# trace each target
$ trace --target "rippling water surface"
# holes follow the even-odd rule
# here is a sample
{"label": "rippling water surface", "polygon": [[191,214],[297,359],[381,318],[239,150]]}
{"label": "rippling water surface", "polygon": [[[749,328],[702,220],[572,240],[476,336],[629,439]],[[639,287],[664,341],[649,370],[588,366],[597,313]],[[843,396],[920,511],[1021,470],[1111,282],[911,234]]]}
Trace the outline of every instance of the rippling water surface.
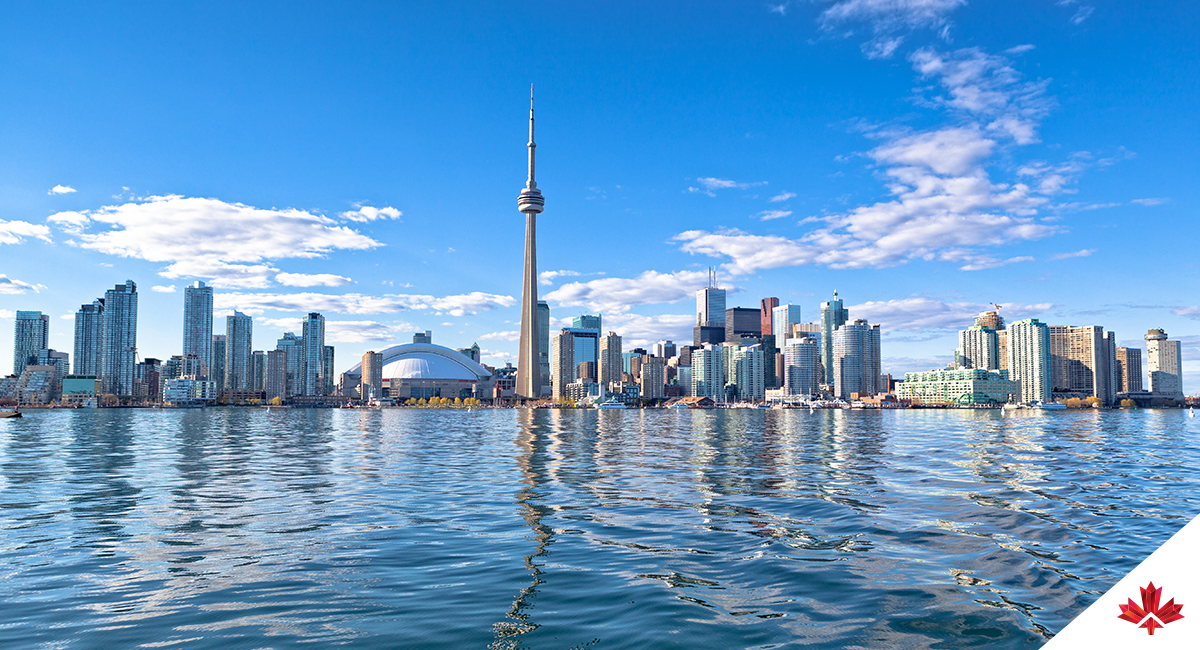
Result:
{"label": "rippling water surface", "polygon": [[1178,411],[1033,413],[1004,419],[996,412],[920,411],[378,411],[209,409],[181,411],[53,411],[0,421],[0,643],[23,648],[245,648],[378,647],[575,648],[974,647],[1037,647],[1200,511],[1200,424]]}

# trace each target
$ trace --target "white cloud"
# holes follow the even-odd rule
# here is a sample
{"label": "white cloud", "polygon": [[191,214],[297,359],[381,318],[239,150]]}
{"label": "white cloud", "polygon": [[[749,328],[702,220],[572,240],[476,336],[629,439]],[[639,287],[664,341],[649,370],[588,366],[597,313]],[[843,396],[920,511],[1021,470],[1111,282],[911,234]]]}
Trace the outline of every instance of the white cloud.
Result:
{"label": "white cloud", "polygon": [[751,182],[740,182],[726,179],[722,179],[711,177],[702,177],[695,179],[703,188],[691,187],[688,188],[688,192],[695,193],[699,192],[711,196],[716,196],[715,191],[722,189],[747,189],[753,187],[768,185],[767,181]]}
{"label": "white cloud", "polygon": [[635,278],[604,278],[583,282],[567,283],[542,297],[548,301],[554,301],[563,306],[582,306],[601,313],[624,313],[637,305],[671,303],[694,298],[697,290],[707,285],[709,275],[702,271],[682,271],[670,273],[661,273],[652,270],[644,272]]}
{"label": "white cloud", "polygon": [[4,309],[0,309],[0,319],[15,319],[15,311]]}
{"label": "white cloud", "polygon": [[1168,203],[1170,199],[1164,198],[1145,198],[1141,199],[1135,199],[1130,202],[1145,206],[1155,206]]}
{"label": "white cloud", "polygon": [[1032,44],[1022,44],[1006,49],[1004,52],[1011,55],[1019,55],[1033,50],[1037,47]]}
{"label": "white cloud", "polygon": [[64,314],[59,317],[62,320],[74,320],[75,318],[75,314],[73,313],[66,313],[68,314]]}
{"label": "white cloud", "polygon": [[1094,7],[1090,6],[1080,6],[1070,20],[1073,24],[1078,25],[1080,24],[1090,17],[1094,11]]}
{"label": "white cloud", "polygon": [[465,315],[512,305],[516,303],[512,297],[478,292],[440,297],[421,295],[395,294],[379,296],[352,293],[337,295],[313,293],[276,294],[266,293],[215,293],[214,298],[214,309],[239,309],[243,311],[252,308],[267,310],[291,312],[326,312],[356,314],[393,313],[410,310],[427,310],[459,317]]}
{"label": "white cloud", "polygon": [[1171,312],[1176,315],[1194,319],[1200,320],[1200,306],[1189,306],[1185,307],[1172,308]]}
{"label": "white cloud", "polygon": [[270,260],[292,258],[315,258],[339,249],[360,250],[374,248],[382,244],[327,217],[295,209],[264,209],[212,199],[171,196],[152,196],[143,200],[81,212],[59,212],[47,220],[73,236],[75,245],[113,255],[169,263],[160,274],[169,278],[192,276],[211,278],[213,286],[260,288],[270,285],[270,278],[279,270],[264,264]]}
{"label": "white cloud", "polygon": [[794,213],[789,210],[769,210],[761,212],[757,215],[761,221],[773,220],[790,216]]}
{"label": "white cloud", "polygon": [[520,335],[519,331],[514,330],[512,331],[502,331],[486,333],[479,336],[479,340],[492,341],[519,341]]}
{"label": "white cloud", "polygon": [[[940,299],[923,296],[911,296],[906,298],[883,301],[872,301],[848,307],[850,319],[866,319],[872,324],[879,324],[883,331],[963,330],[973,325],[975,316],[981,312],[994,309],[989,303],[947,302]],[[1001,304],[1001,314],[1009,322],[1045,312],[1053,308],[1054,303],[1025,304],[1017,303]]]}
{"label": "white cloud", "polygon": [[1034,258],[1030,256],[1018,256],[1005,259],[1000,259],[988,256],[980,256],[974,258],[966,264],[960,267],[959,270],[966,271],[976,271],[1002,267],[1015,263],[1034,261]]}
{"label": "white cloud", "polygon": [[574,277],[582,275],[581,273],[569,270],[558,270],[556,271],[544,271],[539,273],[539,284],[544,285],[552,285],[556,277]]}
{"label": "white cloud", "polygon": [[334,287],[347,285],[353,283],[351,279],[343,276],[332,274],[312,274],[290,273],[281,273],[275,276],[276,281],[286,286],[301,287],[328,286]]}
{"label": "white cloud", "polygon": [[151,287],[152,292],[167,293],[176,293],[176,288],[174,284],[166,286],[157,285]]}
{"label": "white cloud", "polygon": [[1050,259],[1054,261],[1059,260],[1091,256],[1097,249],[1081,249],[1081,250],[1073,252],[1060,253],[1052,256]]}
{"label": "white cloud", "polygon": [[71,193],[75,193],[77,190],[68,186],[61,185],[56,185],[48,191],[48,195],[59,195]]}
{"label": "white cloud", "polygon": [[46,288],[43,284],[32,284],[11,278],[8,278],[6,274],[0,274],[0,294],[23,294],[29,291],[37,293]]}
{"label": "white cloud", "polygon": [[[327,343],[362,343],[385,342],[406,343],[411,341],[410,335],[419,329],[408,323],[385,323],[371,320],[349,321],[327,320],[325,322],[325,337]],[[284,331],[300,332],[302,328],[302,318],[281,318],[279,319],[260,319],[256,323]]]}
{"label": "white cloud", "polygon": [[778,202],[782,202],[796,197],[798,195],[792,192],[785,191],[781,193],[770,198],[769,201],[774,203]]}
{"label": "white cloud", "polygon": [[364,223],[382,219],[388,219],[397,220],[402,216],[402,212],[395,208],[388,206],[381,208],[363,205],[355,205],[356,209],[352,211],[342,212],[339,216],[345,220]]}
{"label": "white cloud", "polygon": [[18,244],[26,237],[33,237],[51,243],[50,232],[48,226],[22,221],[7,221],[0,219],[0,244]]}
{"label": "white cloud", "polygon": [[768,5],[768,10],[773,13],[777,13],[781,15],[786,15],[787,9],[787,3],[786,2],[776,5]]}
{"label": "white cloud", "polygon": [[603,323],[605,331],[614,331],[622,337],[622,346],[625,351],[638,347],[648,349],[659,340],[668,339],[680,344],[691,344],[695,316],[690,314],[672,314],[646,315],[627,313],[620,314],[605,314]]}
{"label": "white cloud", "polygon": [[939,27],[946,23],[948,14],[959,6],[966,4],[965,0],[840,0],[824,11],[820,18],[827,28],[837,23],[860,21],[869,22],[877,32],[886,32],[902,28]]}
{"label": "white cloud", "polygon": [[861,47],[864,54],[868,59],[891,59],[897,49],[903,43],[904,37],[887,37],[881,36],[864,43]]}

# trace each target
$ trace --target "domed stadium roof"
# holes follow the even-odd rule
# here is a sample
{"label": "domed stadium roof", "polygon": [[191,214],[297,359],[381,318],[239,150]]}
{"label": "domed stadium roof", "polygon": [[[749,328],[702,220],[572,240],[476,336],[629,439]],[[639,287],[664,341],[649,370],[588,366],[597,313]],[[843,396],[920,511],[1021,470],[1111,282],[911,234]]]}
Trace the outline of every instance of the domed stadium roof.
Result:
{"label": "domed stadium roof", "polygon": [[[491,374],[482,366],[463,354],[452,349],[432,344],[403,344],[383,350],[383,361],[382,378],[392,380],[420,379],[463,380],[477,381],[489,378]],[[361,363],[348,370],[349,374],[361,374]]]}

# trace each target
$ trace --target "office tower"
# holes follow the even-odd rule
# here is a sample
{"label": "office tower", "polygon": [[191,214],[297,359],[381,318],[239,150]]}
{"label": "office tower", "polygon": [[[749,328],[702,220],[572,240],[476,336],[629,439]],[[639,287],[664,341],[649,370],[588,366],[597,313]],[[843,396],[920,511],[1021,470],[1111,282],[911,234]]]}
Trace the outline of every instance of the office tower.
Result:
{"label": "office tower", "polygon": [[1110,347],[1101,326],[1049,326],[1051,364],[1051,394],[1058,392],[1074,395],[1097,397],[1104,406],[1111,406],[1113,401],[1112,382],[1115,359],[1110,359]]}
{"label": "office tower", "polygon": [[577,364],[577,368],[576,375],[577,379],[586,383],[597,383],[598,376],[597,375],[598,371],[595,364],[589,361],[585,361]]}
{"label": "office tower", "polygon": [[734,368],[733,378],[737,388],[738,398],[743,401],[762,401],[765,397],[764,370],[764,357],[762,348],[759,344],[749,346],[741,346],[732,354],[732,361]]}
{"label": "office tower", "polygon": [[324,371],[325,325],[325,319],[321,314],[313,312],[305,315],[302,322],[302,349],[301,366],[302,388],[298,393],[307,396],[314,396],[323,394],[325,383]]}
{"label": "office tower", "polygon": [[664,358],[645,354],[641,359],[639,368],[640,372],[639,382],[641,397],[645,399],[661,399],[665,397],[666,375],[666,364]]}
{"label": "office tower", "polygon": [[987,328],[997,331],[1005,329],[1005,322],[1002,316],[996,311],[986,311],[978,314],[975,319],[975,326]]}
{"label": "office tower", "polygon": [[284,398],[303,393],[304,384],[302,372],[304,352],[302,339],[290,331],[277,341],[277,350],[285,353],[285,377]]}
{"label": "office tower", "polygon": [[959,332],[959,361],[961,366],[970,369],[983,369],[992,370],[999,369],[999,360],[998,337],[995,330],[981,326],[974,326]]}
{"label": "office tower", "polygon": [[227,339],[227,335],[212,335],[211,340],[211,355],[210,360],[211,364],[207,369],[207,375],[211,381],[213,381],[218,394],[230,388],[226,385]]}
{"label": "office tower", "polygon": [[137,354],[137,300],[136,284],[130,279],[124,284],[116,286],[105,293],[101,340],[101,377],[104,392],[120,396],[133,396],[134,367]]}
{"label": "office tower", "polygon": [[1116,401],[1116,395],[1120,388],[1120,374],[1116,358],[1116,354],[1117,344],[1115,332],[1109,331],[1104,333],[1104,340],[1106,344],[1106,361],[1108,366],[1107,379],[1109,384],[1108,388],[1108,392],[1110,396],[1110,405],[1114,405]]}
{"label": "office tower", "polygon": [[1039,401],[1048,402],[1051,398],[1051,365],[1050,336],[1048,326],[1035,319],[1025,319],[1009,325],[1006,329],[1008,336],[1007,362],[1009,377],[1020,385],[1021,400],[1028,402]]}
{"label": "office tower", "polygon": [[870,326],[866,320],[858,319],[842,325],[833,334],[833,360],[834,394],[841,399],[851,399],[856,394],[861,397],[873,395],[878,392],[878,384],[881,373],[880,330],[878,325]]}
{"label": "office tower", "polygon": [[772,334],[765,334],[760,338],[764,361],[764,386],[771,389],[778,388],[782,383],[782,376],[776,362],[776,358],[779,353],[776,337]]}
{"label": "office tower", "polygon": [[725,316],[725,332],[724,341],[737,343],[743,337],[751,337],[757,340],[761,335],[761,314],[759,310],[739,307],[726,309]]}
{"label": "office tower", "polygon": [[1163,329],[1150,329],[1145,336],[1147,352],[1146,357],[1150,380],[1150,391],[1171,399],[1182,400],[1184,395],[1182,384],[1182,365],[1181,342],[1169,340]]}
{"label": "office tower", "polygon": [[361,374],[360,394],[363,400],[373,400],[383,397],[382,382],[383,356],[382,352],[368,351],[361,356]]}
{"label": "office tower", "polygon": [[186,287],[184,294],[183,355],[195,355],[201,359],[203,364],[203,373],[206,377],[212,363],[213,297],[213,289],[200,281],[196,281],[193,285]]}
{"label": "office tower", "polygon": [[252,335],[252,318],[235,310],[232,316],[226,316],[226,336],[224,373],[226,390],[235,391],[243,391],[250,390],[252,385],[252,358],[253,354]]}
{"label": "office tower", "polygon": [[621,381],[622,372],[622,339],[612,331],[599,340],[598,382],[603,389],[607,390],[611,382]]}
{"label": "office tower", "polygon": [[677,356],[677,346],[672,340],[661,340],[653,345],[653,355],[668,359]]}
{"label": "office tower", "polygon": [[1117,362],[1119,382],[1119,392],[1125,393],[1132,392],[1139,392],[1143,390],[1142,371],[1142,349],[1118,347],[1115,354]]}
{"label": "office tower", "polygon": [[334,370],[335,364],[335,350],[333,346],[325,345],[322,351],[322,384],[321,395],[334,395],[336,387],[336,378]]}
{"label": "office tower", "polygon": [[[528,177],[526,185],[518,197],[518,208],[526,217],[526,230],[521,319],[515,395],[532,399],[540,399],[543,382],[540,376],[541,365],[540,338],[538,334],[538,278],[536,256],[536,216],[544,210],[544,199],[535,182],[535,152],[533,94],[531,85],[528,154]],[[563,388],[555,381],[556,398]]]}
{"label": "office tower", "polygon": [[[540,377],[543,388],[550,387],[551,381],[549,358],[550,352],[550,308],[547,302],[539,300],[537,304],[540,369]],[[477,363],[481,360],[476,358]]]}
{"label": "office tower", "polygon": [[1008,370],[1008,333],[1006,329],[997,330],[998,368]]}
{"label": "office tower", "polygon": [[778,298],[774,297],[767,297],[760,300],[761,335],[775,334],[774,323],[774,315],[773,311],[779,304]]}
{"label": "office tower", "polygon": [[602,327],[602,314],[597,314],[593,315],[587,314],[583,314],[572,318],[572,328],[581,329],[591,329],[600,330]]}
{"label": "office tower", "polygon": [[814,395],[819,392],[820,376],[820,344],[817,338],[804,337],[788,339],[784,347],[784,387],[786,395]]}
{"label": "office tower", "polygon": [[722,346],[707,345],[692,352],[691,377],[691,397],[710,397],[716,399],[723,399],[725,387]]}
{"label": "office tower", "polygon": [[799,305],[786,304],[774,307],[772,319],[774,326],[772,332],[763,332],[775,335],[776,342],[782,342],[791,337],[792,333],[792,329],[794,325],[801,323],[801,309]]}
{"label": "office tower", "polygon": [[277,397],[282,398],[289,397],[288,386],[288,354],[286,350],[278,349],[266,352],[266,366],[265,395],[266,399],[270,400]]}
{"label": "office tower", "polygon": [[104,299],[96,299],[93,303],[82,305],[76,313],[75,322],[75,331],[73,351],[74,361],[74,375],[99,377],[102,370],[101,363]]}
{"label": "office tower", "polygon": [[252,357],[251,382],[250,389],[256,391],[264,391],[266,380],[266,355],[265,351],[252,351]]}
{"label": "office tower", "polygon": [[788,338],[799,338],[810,337],[819,342],[820,338],[821,327],[819,323],[798,323],[793,325]]}
{"label": "office tower", "polygon": [[821,304],[820,338],[821,346],[822,372],[822,382],[828,384],[834,384],[835,375],[833,369],[834,360],[833,343],[834,332],[848,321],[848,311],[843,307],[843,303],[835,290],[833,300]]}
{"label": "office tower", "polygon": [[27,365],[34,363],[38,351],[48,348],[48,338],[49,316],[37,311],[17,311],[14,325],[13,374],[19,376]]}
{"label": "office tower", "polygon": [[575,380],[576,365],[574,336],[569,328],[563,328],[559,334],[552,339],[551,367],[552,379],[552,394],[555,400],[567,397],[567,385]]}
{"label": "office tower", "polygon": [[709,286],[697,291],[697,317],[696,326],[725,328],[726,300],[726,291],[716,287],[715,275],[710,268]]}
{"label": "office tower", "polygon": [[412,344],[432,344],[432,333],[429,329],[425,331],[413,333]]}

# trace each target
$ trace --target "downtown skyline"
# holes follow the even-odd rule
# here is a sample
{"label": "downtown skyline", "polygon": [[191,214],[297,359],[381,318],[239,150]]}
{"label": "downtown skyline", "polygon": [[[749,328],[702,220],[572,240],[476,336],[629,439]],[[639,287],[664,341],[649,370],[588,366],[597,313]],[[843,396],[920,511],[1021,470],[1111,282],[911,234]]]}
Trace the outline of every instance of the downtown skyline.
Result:
{"label": "downtown skyline", "polygon": [[[1195,205],[1194,126],[1183,110],[1195,100],[1194,9],[1158,5],[1139,12],[1073,3],[1018,3],[1025,13],[950,1],[726,6],[673,24],[681,6],[539,17],[543,45],[527,53],[483,32],[516,19],[488,11],[402,9],[365,27],[352,16],[293,16],[301,32],[347,39],[361,26],[369,37],[343,56],[318,47],[309,55],[329,68],[311,75],[266,49],[301,42],[280,34],[253,48],[245,40],[253,26],[273,34],[264,15],[213,34],[212,60],[171,43],[169,15],[143,18],[164,30],[115,46],[80,14],[38,47],[29,45],[49,30],[44,16],[17,16],[28,31],[3,56],[23,64],[2,86],[19,100],[0,111],[10,148],[0,157],[0,359],[9,359],[14,312],[34,309],[50,315],[50,347],[69,351],[73,326],[64,316],[127,277],[141,287],[139,354],[163,359],[180,352],[184,287],[199,279],[214,287],[214,316],[253,315],[257,339],[299,330],[304,312],[322,311],[341,372],[365,351],[430,329],[445,346],[482,345],[489,366],[515,360],[519,313],[522,216],[512,208],[513,186],[525,175],[523,86],[539,85],[539,182],[550,198],[539,232],[540,297],[550,303],[555,326],[581,313],[599,313],[630,347],[691,339],[693,297],[715,265],[730,306],[755,308],[764,296],[800,306],[804,322],[815,321],[818,305],[838,289],[852,315],[882,325],[885,373],[941,368],[952,356],[958,331],[995,301],[1010,321],[1031,316],[1055,325],[1101,325],[1137,348],[1147,328],[1162,328],[1184,344],[1184,384],[1200,381],[1200,308],[1186,290],[1196,276],[1188,219]],[[122,57],[152,88],[100,88],[109,57]],[[462,22],[463,32],[426,55],[407,19],[424,28]],[[77,49],[51,58],[47,44],[69,37],[101,50],[100,62],[86,62]],[[209,16],[175,16],[215,25],[239,12],[222,7]],[[86,107],[65,100],[80,90],[99,93]],[[53,63],[68,63],[54,88],[45,73]],[[620,35],[622,12],[636,14],[632,34]],[[303,106],[305,93],[334,95]],[[229,68],[243,56],[253,64],[241,72]]]}

